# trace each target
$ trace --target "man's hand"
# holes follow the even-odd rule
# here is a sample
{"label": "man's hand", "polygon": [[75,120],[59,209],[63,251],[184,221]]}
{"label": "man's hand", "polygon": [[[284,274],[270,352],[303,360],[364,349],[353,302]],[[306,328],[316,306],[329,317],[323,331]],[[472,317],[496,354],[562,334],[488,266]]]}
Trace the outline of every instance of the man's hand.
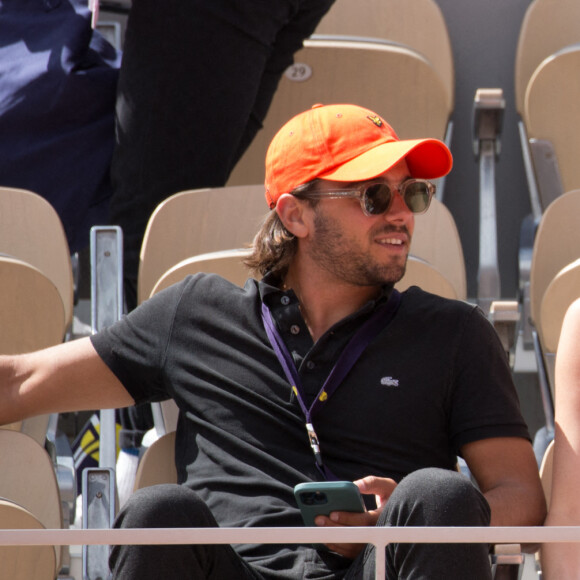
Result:
{"label": "man's hand", "polygon": [[[397,484],[395,481],[389,478],[382,478],[374,476],[368,476],[354,482],[360,490],[361,494],[374,495],[376,499],[377,509],[359,513],[337,511],[331,513],[329,517],[323,516],[318,516],[315,520],[316,525],[321,526],[341,527],[342,526],[375,526],[380,514]],[[341,555],[352,559],[356,557],[366,545],[362,544],[327,544],[328,549]]]}

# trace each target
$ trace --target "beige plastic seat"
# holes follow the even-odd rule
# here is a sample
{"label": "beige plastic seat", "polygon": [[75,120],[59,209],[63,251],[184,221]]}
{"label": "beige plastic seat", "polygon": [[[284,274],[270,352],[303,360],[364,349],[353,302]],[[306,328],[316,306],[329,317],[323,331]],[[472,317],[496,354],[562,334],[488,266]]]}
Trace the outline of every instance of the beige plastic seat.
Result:
{"label": "beige plastic seat", "polygon": [[410,254],[427,262],[435,268],[451,285],[454,290],[457,299],[466,300],[467,288],[464,256],[461,242],[454,218],[448,208],[436,199],[432,199],[431,205],[426,213],[415,216],[415,226],[410,249]]}
{"label": "beige plastic seat", "polygon": [[40,196],[32,192],[20,189],[0,187],[0,253],[17,258],[37,268],[51,280],[59,291],[64,308],[66,328],[71,324],[73,315],[73,281],[69,247],[60,218],[50,203]]}
{"label": "beige plastic seat", "polygon": [[57,344],[63,340],[65,333],[65,313],[60,293],[54,283],[37,268],[19,259],[0,255],[0,277],[2,281],[0,288],[0,326],[3,330],[0,334],[0,354],[15,354],[33,351]]}
{"label": "beige plastic seat", "polygon": [[[548,204],[563,192],[579,186],[578,184],[562,186],[558,157],[554,151],[554,143],[547,139],[538,137],[534,129],[530,132],[525,102],[528,86],[537,68],[552,55],[569,46],[580,42],[580,4],[575,0],[533,0],[527,8],[520,30],[515,61],[515,105],[521,119],[518,123],[520,138],[533,218],[538,221]],[[551,117],[555,109],[550,105],[542,114],[547,117]],[[529,267],[525,259],[522,270],[526,271]]]}
{"label": "beige plastic seat", "polygon": [[547,58],[537,67],[528,84],[525,95],[523,118],[525,123],[528,138],[550,142],[553,148],[553,152],[561,181],[562,192],[569,191],[580,187],[580,166],[577,153],[580,147],[580,118],[578,114],[578,104],[580,97],[580,44],[562,50]]}
{"label": "beige plastic seat", "polygon": [[135,480],[134,490],[162,483],[177,483],[177,475],[174,458],[175,456],[175,431],[170,431],[155,441],[146,451],[140,461]]}
{"label": "beige plastic seat", "polygon": [[[433,199],[429,210],[424,214],[416,216],[416,223],[411,248],[410,257],[406,274],[397,287],[404,289],[414,284],[426,290],[451,298],[466,299],[466,278],[464,257],[461,242],[453,216],[442,202]],[[239,286],[243,285],[249,274],[242,260],[249,254],[249,250],[241,248],[207,253],[186,258],[168,269],[153,286],[150,296],[181,280],[187,275],[202,272],[212,272],[221,275]]]}
{"label": "beige plastic seat", "polygon": [[[0,255],[0,316],[0,354],[16,354],[34,351],[61,343],[65,334],[65,315],[60,293],[52,281],[39,270],[27,263],[17,259]],[[44,444],[48,423],[48,415],[43,415],[12,424],[2,426],[9,429],[19,430],[31,436],[40,444]]]}
{"label": "beige plastic seat", "polygon": [[519,33],[515,62],[515,89],[516,109],[523,117],[525,95],[528,83],[537,67],[548,57],[567,46],[580,42],[580,4],[575,0],[533,0],[528,6]]}
{"label": "beige plastic seat", "polygon": [[217,274],[239,286],[243,286],[246,280],[249,276],[249,272],[247,268],[243,263],[243,259],[250,254],[250,249],[234,249],[203,254],[183,260],[164,273],[155,285],[151,293],[153,295],[170,286],[180,281],[188,275],[202,272],[213,273]]}
{"label": "beige plastic seat", "polygon": [[[2,578],[13,580],[54,580],[56,573],[56,560],[55,549],[51,546],[0,546],[0,567]],[[0,499],[0,526],[4,529],[24,529],[29,530],[44,529],[44,527],[32,513],[15,503],[4,499]]]}
{"label": "beige plastic seat", "polygon": [[328,12],[316,28],[314,35],[343,35],[353,37],[364,37],[385,40],[402,44],[416,51],[429,60],[441,78],[448,92],[450,109],[454,106],[454,67],[451,43],[445,19],[437,3],[433,0],[340,0],[336,0]]}
{"label": "beige plastic seat", "polygon": [[530,316],[533,329],[534,346],[548,431],[553,428],[554,375],[555,353],[566,300],[569,305],[573,295],[579,295],[576,279],[577,273],[575,262],[580,258],[580,230],[577,218],[580,207],[580,190],[574,190],[557,198],[548,206],[541,219],[534,243],[530,273]]}
{"label": "beige plastic seat", "polygon": [[377,112],[391,124],[400,138],[430,137],[444,139],[451,112],[447,89],[438,73],[427,59],[410,48],[386,42],[369,42],[349,40],[324,40],[312,38],[303,42],[305,47],[295,54],[295,63],[282,77],[261,130],[234,169],[228,183],[234,185],[249,183],[264,183],[264,160],[268,145],[278,129],[292,117],[318,103],[355,103]]}
{"label": "beige plastic seat", "polygon": [[537,329],[544,359],[548,373],[552,394],[554,398],[554,379],[555,359],[561,328],[565,314],[570,304],[580,297],[580,258],[561,269],[549,284],[544,293],[541,302]]}
{"label": "beige plastic seat", "polygon": [[409,256],[405,276],[394,286],[401,292],[413,285],[418,286],[427,291],[447,298],[457,299],[457,292],[452,283],[436,268],[428,262],[414,256]]}
{"label": "beige plastic seat", "polygon": [[554,200],[545,211],[539,225],[534,244],[530,277],[530,303],[532,320],[536,325],[540,319],[541,306],[546,290],[552,281],[563,268],[580,258],[580,228],[577,223],[580,210],[580,189],[569,192]]}
{"label": "beige plastic seat", "polygon": [[138,280],[138,297],[139,303],[148,298],[159,279],[166,271],[182,260],[205,253],[249,246],[260,226],[262,220],[268,211],[263,185],[247,185],[238,187],[229,187],[187,191],[178,193],[163,201],[152,214],[146,230],[140,256],[140,266]]}
{"label": "beige plastic seat", "polygon": [[[0,475],[0,498],[14,503],[28,511],[46,529],[62,529],[61,499],[52,461],[45,449],[30,437],[22,433],[4,429],[0,429],[0,454],[2,469]],[[61,555],[61,547],[56,545],[53,549],[56,567],[52,577],[60,567]]]}

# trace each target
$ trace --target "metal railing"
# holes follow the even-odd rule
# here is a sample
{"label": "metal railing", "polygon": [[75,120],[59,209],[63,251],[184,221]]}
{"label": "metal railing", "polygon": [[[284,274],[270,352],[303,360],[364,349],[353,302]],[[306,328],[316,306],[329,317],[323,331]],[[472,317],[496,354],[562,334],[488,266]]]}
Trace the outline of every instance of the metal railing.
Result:
{"label": "metal railing", "polygon": [[370,543],[376,547],[376,568],[375,579],[385,579],[385,546],[390,543],[445,543],[536,544],[558,542],[580,542],[580,526],[554,526],[550,527],[370,527],[326,528],[167,528],[153,529],[13,530],[0,530],[0,546],[45,545],[139,545],[162,544],[168,545],[189,544],[229,544],[252,543],[270,544],[285,543]]}

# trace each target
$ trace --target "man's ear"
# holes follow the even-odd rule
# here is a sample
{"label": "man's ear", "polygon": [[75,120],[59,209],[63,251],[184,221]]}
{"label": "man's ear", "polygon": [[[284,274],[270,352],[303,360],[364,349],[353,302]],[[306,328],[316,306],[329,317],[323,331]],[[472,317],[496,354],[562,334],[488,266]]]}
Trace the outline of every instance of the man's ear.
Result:
{"label": "man's ear", "polygon": [[310,231],[308,215],[311,208],[306,202],[297,198],[291,194],[283,194],[278,200],[275,211],[277,211],[279,217],[285,228],[291,233],[299,238],[306,237]]}

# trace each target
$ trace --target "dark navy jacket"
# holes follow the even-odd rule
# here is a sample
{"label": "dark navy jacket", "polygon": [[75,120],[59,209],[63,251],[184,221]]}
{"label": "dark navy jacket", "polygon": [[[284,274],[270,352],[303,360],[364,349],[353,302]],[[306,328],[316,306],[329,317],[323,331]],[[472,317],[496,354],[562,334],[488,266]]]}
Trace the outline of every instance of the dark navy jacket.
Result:
{"label": "dark navy jacket", "polygon": [[87,7],[87,0],[0,0],[0,185],[29,189],[43,196],[56,208],[63,222],[72,252],[88,245],[90,225],[108,223],[108,204],[111,193],[109,170],[114,142],[114,118],[115,96],[121,55],[91,28],[91,14]]}

